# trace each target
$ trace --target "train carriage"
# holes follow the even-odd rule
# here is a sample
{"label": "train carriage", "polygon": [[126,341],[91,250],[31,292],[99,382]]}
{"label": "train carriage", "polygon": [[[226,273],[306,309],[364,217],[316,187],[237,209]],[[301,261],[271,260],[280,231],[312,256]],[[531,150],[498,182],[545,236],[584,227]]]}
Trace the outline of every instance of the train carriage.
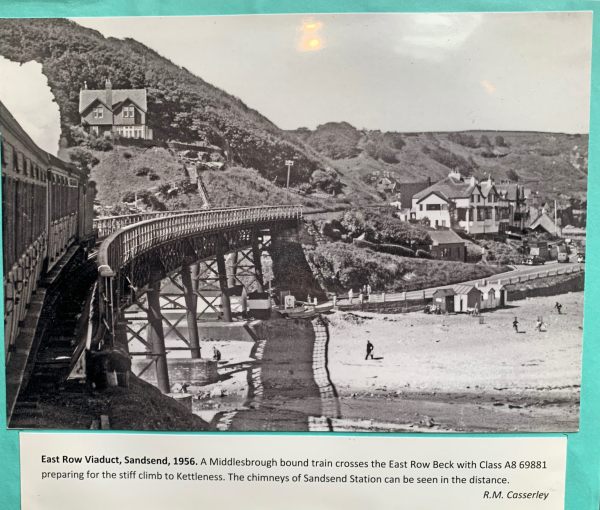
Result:
{"label": "train carriage", "polygon": [[0,102],[0,156],[2,176],[2,214],[5,356],[8,360],[26,315],[29,303],[42,275],[52,269],[73,245],[89,241],[92,235],[91,222],[91,208],[88,203],[94,197],[88,191],[87,175],[76,167],[40,149],[26,133],[4,105]]}

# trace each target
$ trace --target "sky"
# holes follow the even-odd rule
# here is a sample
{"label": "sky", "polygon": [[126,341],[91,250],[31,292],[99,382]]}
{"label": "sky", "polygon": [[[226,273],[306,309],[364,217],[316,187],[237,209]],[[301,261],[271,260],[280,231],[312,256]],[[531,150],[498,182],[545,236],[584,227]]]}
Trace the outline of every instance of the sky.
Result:
{"label": "sky", "polygon": [[[587,133],[589,129],[589,105],[592,14],[579,13],[485,13],[278,15],[183,17],[88,18],[74,20],[107,36],[134,38],[214,85],[237,97],[284,129],[309,128],[331,121],[347,121],[356,127],[389,131],[452,131],[472,129],[521,130]],[[37,97],[28,93],[31,103],[22,107],[32,110]],[[0,61],[0,83],[5,71]],[[20,95],[29,86],[21,82]],[[0,99],[7,92],[0,87]]]}
{"label": "sky", "polygon": [[589,104],[592,13],[472,13],[436,14],[417,14],[273,15],[157,18],[80,19],[76,21],[109,36],[135,38],[211,83],[238,97],[282,128],[313,127],[329,121],[347,121],[359,128],[404,131],[494,129],[587,132],[589,128]]}
{"label": "sky", "polygon": [[0,99],[32,139],[43,149],[55,155],[58,151],[60,132],[60,116],[58,106],[48,85],[47,79],[42,73],[42,65],[36,62],[29,62],[22,65],[8,60],[0,55]]}

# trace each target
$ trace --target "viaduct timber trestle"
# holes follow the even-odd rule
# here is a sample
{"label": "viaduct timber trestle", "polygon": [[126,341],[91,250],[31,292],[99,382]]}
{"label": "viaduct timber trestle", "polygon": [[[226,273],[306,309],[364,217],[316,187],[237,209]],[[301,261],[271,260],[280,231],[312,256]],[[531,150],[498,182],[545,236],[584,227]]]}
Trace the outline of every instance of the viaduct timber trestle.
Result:
{"label": "viaduct timber trestle", "polygon": [[[198,300],[202,299],[201,306],[218,314],[220,320],[227,322],[232,320],[231,294],[234,286],[244,286],[246,291],[264,292],[261,253],[271,249],[272,240],[280,236],[287,236],[297,229],[302,219],[301,206],[290,205],[201,210],[163,215],[132,223],[125,216],[123,222],[111,220],[111,226],[127,225],[111,233],[102,242],[97,252],[98,275],[96,301],[87,348],[91,354],[124,351],[129,356],[144,356],[155,367],[157,384],[162,392],[170,391],[164,323],[172,331],[177,327],[162,316],[166,303],[173,308],[179,308],[187,323],[187,336],[180,336],[192,358],[200,358],[200,341],[198,329]],[[126,320],[126,309],[133,306],[144,315],[145,336],[131,327]],[[161,296],[161,281],[170,279],[170,288],[180,291],[179,297],[170,292]],[[128,345],[132,338],[144,345],[144,352],[131,352]],[[212,295],[206,290],[212,286],[213,295],[218,294],[218,305],[206,295]],[[107,234],[111,227],[103,226],[103,233]]]}

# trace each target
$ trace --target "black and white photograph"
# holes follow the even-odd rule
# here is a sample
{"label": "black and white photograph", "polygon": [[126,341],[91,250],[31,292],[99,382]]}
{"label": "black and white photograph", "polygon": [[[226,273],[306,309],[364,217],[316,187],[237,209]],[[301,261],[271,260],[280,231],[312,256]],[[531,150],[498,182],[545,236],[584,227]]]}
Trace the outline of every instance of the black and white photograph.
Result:
{"label": "black and white photograph", "polygon": [[16,429],[414,433],[465,432],[563,432],[578,431],[583,327],[592,29],[591,12],[507,13],[382,13],[44,19],[0,19],[0,138],[1,142],[4,339],[8,427]]}

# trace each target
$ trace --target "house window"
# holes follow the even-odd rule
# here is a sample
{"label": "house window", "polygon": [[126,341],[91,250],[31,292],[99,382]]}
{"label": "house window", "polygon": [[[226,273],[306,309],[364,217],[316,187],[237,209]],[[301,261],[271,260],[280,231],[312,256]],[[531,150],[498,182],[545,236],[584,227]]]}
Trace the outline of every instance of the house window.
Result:
{"label": "house window", "polygon": [[94,118],[98,119],[102,119],[103,117],[103,108],[101,107],[97,107],[93,109],[94,114]]}
{"label": "house window", "polygon": [[134,107],[132,106],[127,106],[123,108],[123,117],[126,118],[133,118],[134,116]]}
{"label": "house window", "polygon": [[422,211],[423,211],[423,206],[421,203],[419,206],[419,210]]}
{"label": "house window", "polygon": [[449,248],[442,248],[441,253],[441,257],[444,258],[450,258],[451,256],[451,249]]}
{"label": "house window", "polygon": [[427,204],[426,206],[426,210],[429,211],[437,211],[441,210],[441,204]]}

